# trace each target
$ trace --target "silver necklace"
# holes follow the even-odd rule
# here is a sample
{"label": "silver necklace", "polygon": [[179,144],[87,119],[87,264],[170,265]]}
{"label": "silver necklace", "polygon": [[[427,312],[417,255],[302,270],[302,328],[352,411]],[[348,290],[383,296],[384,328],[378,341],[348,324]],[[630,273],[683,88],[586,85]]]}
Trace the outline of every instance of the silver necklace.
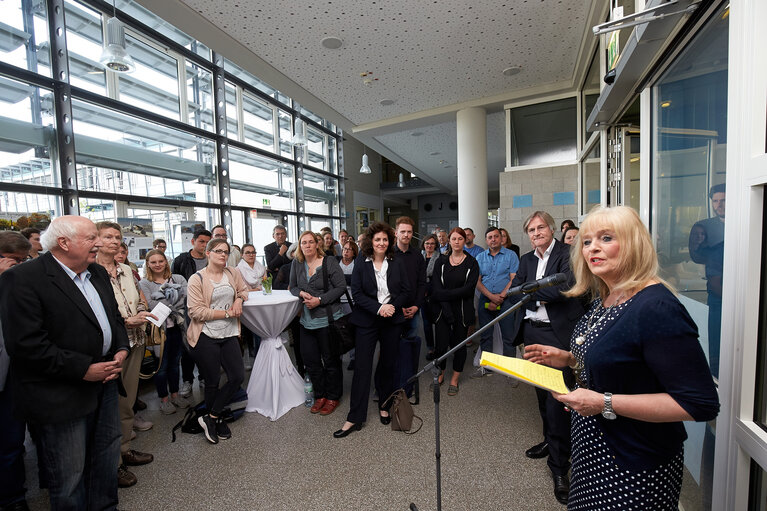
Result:
{"label": "silver necklace", "polygon": [[610,306],[601,314],[596,322],[593,326],[591,324],[596,314],[599,309],[599,307],[594,311],[587,321],[586,330],[584,333],[576,337],[575,341],[577,345],[581,345],[585,342],[586,338],[601,322],[609,313],[611,309],[620,303],[624,296],[622,293],[615,302]]}

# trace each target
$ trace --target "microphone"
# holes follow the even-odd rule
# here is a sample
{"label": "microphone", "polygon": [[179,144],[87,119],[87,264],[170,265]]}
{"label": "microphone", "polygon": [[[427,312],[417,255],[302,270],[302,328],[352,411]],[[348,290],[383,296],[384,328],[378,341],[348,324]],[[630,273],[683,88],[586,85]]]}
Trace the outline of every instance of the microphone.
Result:
{"label": "microphone", "polygon": [[513,287],[508,290],[507,295],[524,294],[529,294],[538,291],[539,289],[558,285],[566,283],[568,279],[564,273],[558,273],[530,282],[525,283],[521,285]]}

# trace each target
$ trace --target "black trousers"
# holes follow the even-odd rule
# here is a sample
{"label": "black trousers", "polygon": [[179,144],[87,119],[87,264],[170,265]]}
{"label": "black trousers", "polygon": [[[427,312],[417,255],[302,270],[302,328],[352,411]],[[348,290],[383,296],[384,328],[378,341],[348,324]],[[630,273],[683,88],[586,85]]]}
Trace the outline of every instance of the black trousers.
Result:
{"label": "black trousers", "polygon": [[303,362],[313,385],[315,399],[325,398],[331,400],[340,400],[343,390],[343,374],[341,360],[337,344],[331,337],[328,327],[316,329],[307,329],[301,324],[300,331],[300,351],[303,357]]}
{"label": "black trousers", "polygon": [[[564,405],[553,397],[550,392],[536,387],[539,410],[543,423],[543,430],[544,438],[549,447],[548,465],[553,475],[567,475],[570,467],[571,443],[571,420],[570,413],[564,410]],[[562,349],[569,349],[568,347],[562,346],[550,326],[533,326],[527,321],[523,321],[523,332],[525,345],[538,344],[553,346]]]}
{"label": "black trousers", "polygon": [[190,348],[187,348],[185,344],[182,351],[181,360],[182,379],[184,382],[193,383],[194,379],[194,370],[196,363],[190,352]]}
{"label": "black trousers", "polygon": [[300,320],[298,316],[293,319],[288,328],[290,328],[293,339],[293,347],[296,366],[297,370],[303,379],[305,376],[305,364],[301,353],[300,330]]}
{"label": "black trousers", "polygon": [[[197,343],[191,352],[205,381],[205,402],[209,413],[215,416],[219,416],[236,391],[240,388],[244,380],[244,366],[237,337],[229,337],[221,339],[213,339],[202,332]],[[227,381],[219,390],[220,372],[222,367],[227,377]]]}
{"label": "black trousers", "polygon": [[[436,353],[437,357],[444,355],[449,349],[457,345],[467,337],[468,328],[459,323],[450,324],[442,317],[436,322]],[[453,353],[453,360],[452,367],[454,372],[462,372],[464,367],[467,356],[467,349],[465,345]],[[447,362],[443,360],[440,364],[440,368],[444,371]]]}
{"label": "black trousers", "polygon": [[350,404],[350,410],[346,420],[356,424],[365,422],[367,418],[368,404],[370,397],[370,385],[376,344],[380,341],[380,351],[376,374],[375,383],[379,398],[379,409],[385,410],[389,407],[383,407],[386,400],[394,390],[394,375],[396,368],[399,348],[400,326],[385,318],[377,317],[373,327],[357,327],[355,343],[355,368],[352,381]]}

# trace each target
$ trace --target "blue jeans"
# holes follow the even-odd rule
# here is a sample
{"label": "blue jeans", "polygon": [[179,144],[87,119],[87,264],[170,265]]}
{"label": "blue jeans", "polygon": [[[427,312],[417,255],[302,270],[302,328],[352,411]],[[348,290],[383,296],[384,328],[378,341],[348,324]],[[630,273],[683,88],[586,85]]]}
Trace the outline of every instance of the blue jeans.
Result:
{"label": "blue jeans", "polygon": [[421,316],[423,324],[426,345],[428,349],[433,350],[435,347],[434,329],[434,325],[429,321],[427,313],[424,306],[419,312]]}
{"label": "blue jeans", "polygon": [[418,334],[418,316],[417,312],[410,320],[406,320],[402,325],[402,335],[399,341],[399,348],[398,363],[395,373],[394,383],[399,387],[403,387],[409,397],[413,393],[413,383],[406,385],[408,379],[417,372],[420,353],[421,340]]}
{"label": "blue jeans", "polygon": [[121,435],[118,408],[118,396],[117,383],[113,381],[102,386],[99,404],[93,412],[85,416],[54,424],[29,424],[35,438],[48,485],[52,510],[104,510],[115,509],[118,503],[117,480],[117,469],[119,464]]}
{"label": "blue jeans", "polygon": [[[501,307],[501,311],[495,311],[493,304],[483,295],[481,295],[478,304],[478,327],[481,328],[513,306],[508,299],[503,301]],[[503,344],[503,355],[513,357],[515,353],[514,339],[516,335],[515,326],[515,314],[519,313],[518,311],[507,316],[500,322]],[[490,328],[481,334],[480,348],[484,351],[492,353],[493,343],[493,328]],[[490,303],[493,309],[484,308],[486,303]]]}
{"label": "blue jeans", "polygon": [[25,422],[17,419],[13,415],[13,397],[7,381],[5,390],[0,391],[0,507],[17,502],[25,500],[25,471],[24,460]]}
{"label": "blue jeans", "polygon": [[158,397],[163,398],[171,394],[177,393],[179,389],[180,361],[183,349],[182,332],[180,326],[175,326],[166,330],[166,340],[164,344],[164,350],[161,364],[154,378]]}

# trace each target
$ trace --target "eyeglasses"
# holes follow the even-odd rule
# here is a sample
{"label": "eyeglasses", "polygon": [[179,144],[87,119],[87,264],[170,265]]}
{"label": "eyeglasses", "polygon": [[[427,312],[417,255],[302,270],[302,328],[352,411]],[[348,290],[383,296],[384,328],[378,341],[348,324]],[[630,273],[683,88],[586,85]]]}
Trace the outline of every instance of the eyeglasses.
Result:
{"label": "eyeglasses", "polygon": [[8,258],[13,260],[17,262],[18,263],[22,263],[27,259],[13,256],[5,256],[1,254],[0,253],[0,258]]}
{"label": "eyeglasses", "polygon": [[230,251],[226,250],[218,249],[217,249],[209,251],[212,253],[219,255],[223,254],[227,256],[230,255]]}

